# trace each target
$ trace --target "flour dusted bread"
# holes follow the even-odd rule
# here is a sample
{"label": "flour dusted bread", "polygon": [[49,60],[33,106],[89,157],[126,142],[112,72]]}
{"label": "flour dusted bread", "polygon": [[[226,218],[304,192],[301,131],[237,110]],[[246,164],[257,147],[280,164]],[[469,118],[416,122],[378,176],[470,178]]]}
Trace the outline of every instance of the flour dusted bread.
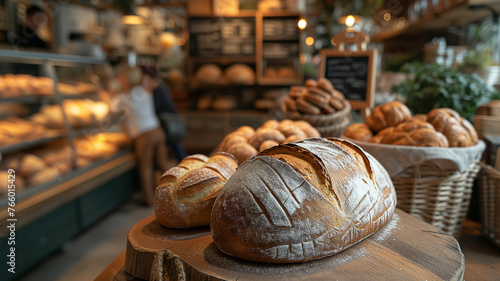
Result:
{"label": "flour dusted bread", "polygon": [[211,222],[211,231],[215,245],[226,254],[248,260],[273,263],[287,263],[308,261],[335,254],[355,244],[375,232],[391,218],[396,204],[396,196],[393,185],[386,171],[376,159],[351,142],[334,138],[325,139],[311,138],[304,140],[270,148],[242,164],[221,190],[213,206]]}
{"label": "flour dusted bread", "polygon": [[155,200],[155,213],[157,221],[162,225],[169,228],[181,229],[205,225],[209,225],[211,211],[213,203],[218,193],[222,187],[234,172],[237,166],[237,160],[229,154],[219,152],[209,158],[200,154],[188,156],[179,163],[179,165],[170,169],[163,174],[156,189]]}

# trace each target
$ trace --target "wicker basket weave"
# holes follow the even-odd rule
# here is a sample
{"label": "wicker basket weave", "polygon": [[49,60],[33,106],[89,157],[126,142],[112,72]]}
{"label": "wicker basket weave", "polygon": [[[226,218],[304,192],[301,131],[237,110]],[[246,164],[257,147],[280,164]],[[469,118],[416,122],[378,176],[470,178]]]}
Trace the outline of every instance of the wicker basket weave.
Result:
{"label": "wicker basket weave", "polygon": [[345,105],[343,109],[339,111],[332,114],[315,115],[297,114],[290,114],[285,111],[284,116],[285,119],[298,120],[303,120],[309,123],[318,130],[322,137],[338,137],[342,136],[345,129],[350,125],[351,121],[351,107],[349,102],[345,102]]}
{"label": "wicker basket weave", "polygon": [[453,168],[449,169],[442,169],[438,167],[430,161],[416,166],[409,167],[399,174],[392,177],[398,198],[397,206],[410,214],[439,228],[444,232],[450,235],[457,237],[460,235],[463,221],[466,217],[472,192],[472,187],[474,179],[479,171],[480,167],[477,161],[470,164],[467,170],[462,173]]}
{"label": "wicker basket weave", "polygon": [[482,162],[481,163],[482,170],[479,177],[480,181],[479,190],[480,198],[480,212],[482,229],[485,236],[498,247],[500,247],[500,171]]}

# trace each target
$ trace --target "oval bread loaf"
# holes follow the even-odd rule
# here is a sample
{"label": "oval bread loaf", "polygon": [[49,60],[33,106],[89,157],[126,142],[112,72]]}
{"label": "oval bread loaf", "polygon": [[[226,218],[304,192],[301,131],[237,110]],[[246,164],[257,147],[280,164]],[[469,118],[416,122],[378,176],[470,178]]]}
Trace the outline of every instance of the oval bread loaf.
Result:
{"label": "oval bread loaf", "polygon": [[157,221],[162,225],[169,228],[181,229],[205,225],[209,225],[211,211],[213,203],[218,193],[222,187],[234,172],[238,164],[236,160],[232,155],[222,152],[218,152],[209,158],[200,154],[192,155],[185,158],[177,166],[170,169],[163,174],[156,189],[155,200],[155,213]]}
{"label": "oval bread loaf", "polygon": [[335,254],[355,244],[374,233],[392,217],[396,203],[396,194],[390,176],[376,159],[351,142],[334,138],[311,138],[293,143],[272,147],[242,164],[220,192],[212,208],[211,231],[215,245],[224,253],[247,260],[270,263],[288,263],[308,261]]}

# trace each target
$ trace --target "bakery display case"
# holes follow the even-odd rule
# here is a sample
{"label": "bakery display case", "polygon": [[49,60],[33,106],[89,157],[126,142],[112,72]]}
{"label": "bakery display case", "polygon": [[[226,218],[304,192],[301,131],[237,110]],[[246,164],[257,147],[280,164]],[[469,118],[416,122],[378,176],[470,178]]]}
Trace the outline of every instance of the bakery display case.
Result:
{"label": "bakery display case", "polygon": [[[32,227],[61,212],[67,215],[56,217],[67,219],[59,225],[46,231],[59,231],[65,235],[51,235],[42,231],[32,232],[35,245],[20,247],[18,251],[37,249],[49,253],[125,199],[132,190],[134,179],[133,169],[135,165],[134,157],[130,150],[131,141],[123,129],[123,117],[110,110],[111,95],[106,90],[113,77],[111,66],[105,62],[85,57],[18,51],[0,51],[0,180],[0,218],[5,219],[12,217],[7,208],[14,194],[18,233],[30,235]],[[95,203],[106,199],[107,207],[95,208]],[[25,266],[29,267],[37,258],[33,257]],[[65,225],[74,225],[75,228],[66,228]],[[0,234],[0,238],[5,235],[4,230]],[[9,182],[13,175],[15,181]],[[118,181],[122,184],[112,184]]]}

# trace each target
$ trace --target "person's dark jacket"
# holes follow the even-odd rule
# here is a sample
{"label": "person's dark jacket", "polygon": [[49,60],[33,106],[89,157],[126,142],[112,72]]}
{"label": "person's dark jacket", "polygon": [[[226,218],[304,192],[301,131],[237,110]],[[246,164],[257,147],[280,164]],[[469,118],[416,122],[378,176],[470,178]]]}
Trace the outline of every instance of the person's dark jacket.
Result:
{"label": "person's dark jacket", "polygon": [[157,115],[163,112],[176,113],[177,113],[177,111],[175,107],[175,105],[168,89],[164,84],[162,84],[153,90],[153,95],[155,107],[155,111]]}
{"label": "person's dark jacket", "polygon": [[39,38],[35,30],[28,26],[22,25],[20,26],[19,26],[17,34],[15,40],[13,40],[12,44],[21,47],[29,47],[47,49],[49,48],[49,44],[40,38]]}

